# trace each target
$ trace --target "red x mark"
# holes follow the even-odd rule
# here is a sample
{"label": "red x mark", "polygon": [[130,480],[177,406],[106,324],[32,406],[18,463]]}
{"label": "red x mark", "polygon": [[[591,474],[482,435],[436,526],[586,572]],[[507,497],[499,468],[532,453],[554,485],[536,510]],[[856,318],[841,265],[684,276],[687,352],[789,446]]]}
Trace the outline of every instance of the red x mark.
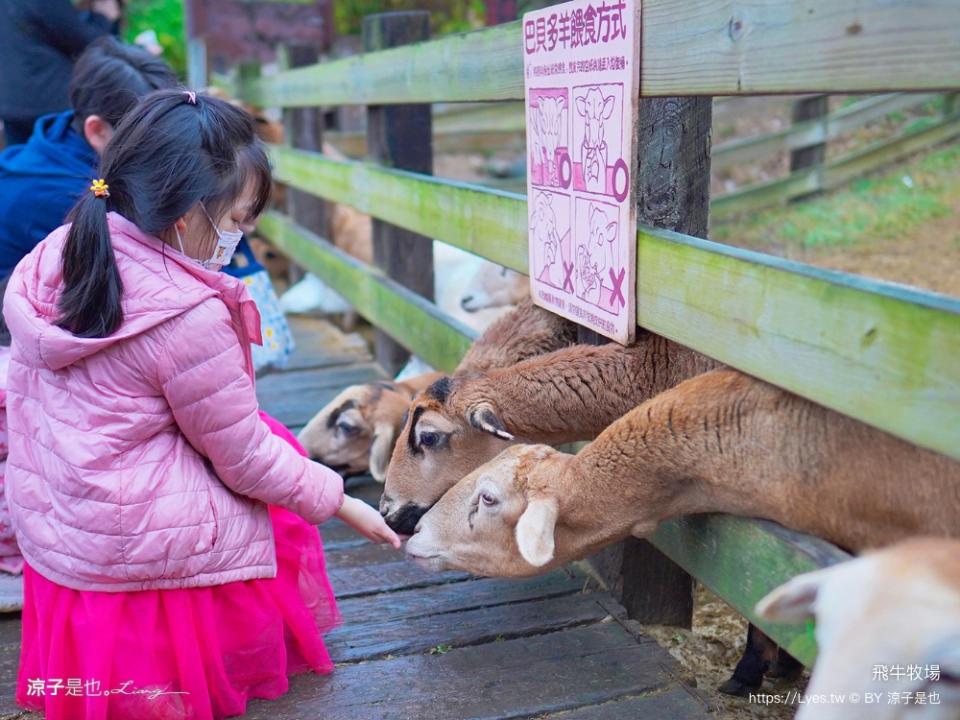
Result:
{"label": "red x mark", "polygon": [[613,285],[610,302],[611,307],[615,306],[615,301],[619,298],[621,306],[625,306],[626,304],[625,298],[621,288],[625,278],[625,268],[621,268],[619,274],[615,275],[613,268],[609,268],[609,275]]}

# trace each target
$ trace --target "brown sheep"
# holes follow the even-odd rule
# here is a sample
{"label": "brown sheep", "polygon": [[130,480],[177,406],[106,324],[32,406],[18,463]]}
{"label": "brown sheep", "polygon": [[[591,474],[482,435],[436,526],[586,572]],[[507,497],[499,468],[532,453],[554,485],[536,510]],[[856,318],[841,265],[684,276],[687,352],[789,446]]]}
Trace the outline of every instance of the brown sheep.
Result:
{"label": "brown sheep", "polygon": [[411,534],[420,517],[457,481],[498,454],[509,442],[534,442],[556,444],[594,438],[611,423],[643,401],[687,379],[720,365],[715,361],[658,335],[645,333],[630,349],[612,344],[600,346],[578,345],[533,358],[511,367],[500,366],[485,372],[459,372],[452,378],[443,378],[415,398],[388,467],[381,509],[389,525],[400,534]]}
{"label": "brown sheep", "polygon": [[435,569],[455,568],[492,576],[534,576],[630,536],[647,537],[665,520],[688,514],[718,512],[770,519],[797,531],[814,534],[853,552],[878,547],[918,534],[960,537],[960,462],[919,447],[734,370],[715,370],[684,382],[633,409],[576,455],[564,454],[544,445],[512,447],[461,480],[421,520],[406,553]]}
{"label": "brown sheep", "polygon": [[439,377],[441,373],[430,373],[403,381],[380,381],[350,386],[340,393],[303,428],[298,439],[310,456],[345,476],[362,474],[368,472],[377,480],[384,477],[397,432],[398,418],[402,418],[413,397]]}
{"label": "brown sheep", "polygon": [[[351,474],[359,474],[369,470],[376,480],[383,481],[396,438],[413,395],[443,376],[438,373],[431,373],[397,383],[390,389],[383,383],[370,383],[348,387],[322,409],[317,414],[300,433],[299,439],[313,459]],[[576,336],[575,326],[563,319],[536,306],[529,299],[520,303],[517,308],[493,323],[474,344],[461,361],[459,368],[481,370],[510,366],[519,361],[572,344]]]}
{"label": "brown sheep", "polygon": [[[419,396],[401,437],[408,442],[396,444],[380,509],[398,529],[408,535],[421,515],[447,487],[504,448],[513,432],[522,440],[555,444],[597,433],[606,418],[590,409],[606,405],[612,419],[634,400],[647,398],[687,377],[696,376],[713,362],[701,356],[652,334],[641,339],[640,345],[651,344],[650,351],[627,351],[614,345],[601,348],[572,348],[518,367],[516,373],[507,372],[469,382],[451,383],[442,381]],[[766,672],[788,675],[801,669],[794,659],[781,652],[775,665],[769,665],[777,655],[776,645],[752,626],[747,648],[732,677],[720,688],[723,692],[741,695],[759,686]],[[912,446],[866,426],[735,372],[744,382],[755,383],[806,408],[814,408],[838,427],[849,428],[853,437],[865,432],[884,449],[895,448],[910,465],[915,459],[945,466],[957,476],[958,464]],[[389,497],[398,487],[406,501],[398,507]],[[633,375],[625,369],[632,354],[639,364]],[[573,363],[565,368],[557,356],[564,356]],[[442,403],[436,396],[439,389],[447,393]],[[601,398],[594,395],[594,388],[603,388]],[[571,433],[568,426],[574,426],[583,431]],[[430,447],[423,446],[425,432]],[[837,540],[835,535],[827,533],[823,536]],[[608,537],[602,544],[616,540]],[[807,468],[815,473],[815,464]]]}

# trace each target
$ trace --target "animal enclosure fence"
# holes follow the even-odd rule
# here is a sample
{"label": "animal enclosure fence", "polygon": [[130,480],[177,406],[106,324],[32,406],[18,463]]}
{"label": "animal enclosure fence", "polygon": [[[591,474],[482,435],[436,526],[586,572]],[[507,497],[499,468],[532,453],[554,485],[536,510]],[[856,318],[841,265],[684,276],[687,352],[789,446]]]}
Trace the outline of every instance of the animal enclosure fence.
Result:
{"label": "animal enclosure fence", "polygon": [[[960,104],[954,94],[900,92],[866,96],[832,112],[827,112],[826,95],[805,96],[793,102],[794,122],[786,128],[721,142],[711,148],[711,164],[714,172],[762,161],[781,153],[790,153],[790,170],[785,176],[757,182],[711,197],[712,219],[723,220],[817,192],[832,189],[917,151],[960,137]],[[525,118],[522,103],[503,102],[493,105],[435,106],[433,118],[433,146],[436,153],[478,153],[522,151],[525,141]],[[939,117],[922,118],[901,131],[827,161],[825,152],[827,144],[878,121],[895,117],[901,113],[931,104],[939,104]],[[325,137],[348,156],[361,157],[366,153],[366,134],[357,132],[330,132]],[[525,177],[492,179],[487,185],[525,193]]]}
{"label": "animal enclosure fence", "polygon": [[[520,272],[528,273],[526,196],[437,178],[404,168],[403,152],[430,153],[429,109],[419,136],[404,134],[412,105],[523,100],[522,28],[519,21],[463,35],[380,49],[418,39],[381,18],[370,21],[366,54],[288,69],[268,78],[247,71],[238,82],[238,94],[250,104],[287,110],[293,144],[270,148],[277,180],[299,193],[290,215],[272,210],[261,221],[258,232],[349,300],[370,322],[438,368],[452,371],[475,335],[407,286],[424,288],[431,274],[429,251],[405,264],[383,249],[394,231],[402,231],[409,248],[430,248],[428,238],[439,240]],[[960,300],[729,247],[643,222],[652,215],[641,212],[637,240],[637,324],[759,378],[924,447],[960,458]],[[641,98],[665,98],[646,133],[641,152],[655,156],[690,125],[683,98],[694,96],[815,93],[930,92],[960,88],[960,44],[955,42],[960,8],[953,0],[934,0],[911,8],[879,0],[765,0],[744,10],[720,0],[644,0],[642,14]],[[810,628],[772,625],[754,616],[755,601],[787,578],[845,557],[836,547],[765,522],[722,516],[697,516],[667,523],[651,538],[654,545],[808,665],[816,655]],[[315,107],[363,103],[373,115],[368,142],[373,157],[391,164],[332,160],[317,152],[321,130],[304,119]],[[366,266],[323,240],[323,224],[304,202],[310,197],[344,203],[376,217],[377,267]],[[666,209],[682,214],[688,210],[669,200]],[[797,138],[789,132],[780,140],[790,146]],[[793,178],[804,191],[814,186]]]}

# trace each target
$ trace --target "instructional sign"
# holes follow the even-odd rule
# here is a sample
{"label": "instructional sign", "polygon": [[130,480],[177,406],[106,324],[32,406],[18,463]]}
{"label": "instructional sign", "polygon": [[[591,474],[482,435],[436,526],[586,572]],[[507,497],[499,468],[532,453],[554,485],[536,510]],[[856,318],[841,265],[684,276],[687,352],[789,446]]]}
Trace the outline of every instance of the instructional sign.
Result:
{"label": "instructional sign", "polygon": [[535,303],[626,345],[635,338],[636,201],[634,188],[636,123],[639,82],[640,0],[576,0],[525,14],[523,24],[527,149],[527,183],[529,218],[529,257],[531,293]]}

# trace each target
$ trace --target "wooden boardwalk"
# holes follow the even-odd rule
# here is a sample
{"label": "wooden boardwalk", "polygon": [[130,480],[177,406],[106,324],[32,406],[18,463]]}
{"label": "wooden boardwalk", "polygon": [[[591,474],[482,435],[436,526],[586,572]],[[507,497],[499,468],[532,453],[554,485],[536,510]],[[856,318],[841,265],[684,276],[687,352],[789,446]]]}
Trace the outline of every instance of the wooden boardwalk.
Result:
{"label": "wooden boardwalk", "polygon": [[[623,608],[578,569],[567,569],[529,580],[476,579],[462,573],[429,574],[390,548],[369,544],[336,519],[321,527],[330,577],[345,622],[328,636],[328,646],[338,668],[330,676],[302,675],[292,679],[290,692],[276,701],[251,701],[246,717],[252,720],[460,720],[466,718],[539,718],[579,720],[691,720],[710,717],[679,664],[625,616]],[[345,385],[383,376],[358,337],[346,336],[320,320],[297,320],[294,326],[300,348],[285,372],[268,375],[257,382],[263,408],[295,430]],[[17,710],[12,697],[19,649],[20,617],[8,614],[0,619],[0,720],[40,717]],[[367,478],[350,480],[347,491],[375,504],[381,488]]]}

